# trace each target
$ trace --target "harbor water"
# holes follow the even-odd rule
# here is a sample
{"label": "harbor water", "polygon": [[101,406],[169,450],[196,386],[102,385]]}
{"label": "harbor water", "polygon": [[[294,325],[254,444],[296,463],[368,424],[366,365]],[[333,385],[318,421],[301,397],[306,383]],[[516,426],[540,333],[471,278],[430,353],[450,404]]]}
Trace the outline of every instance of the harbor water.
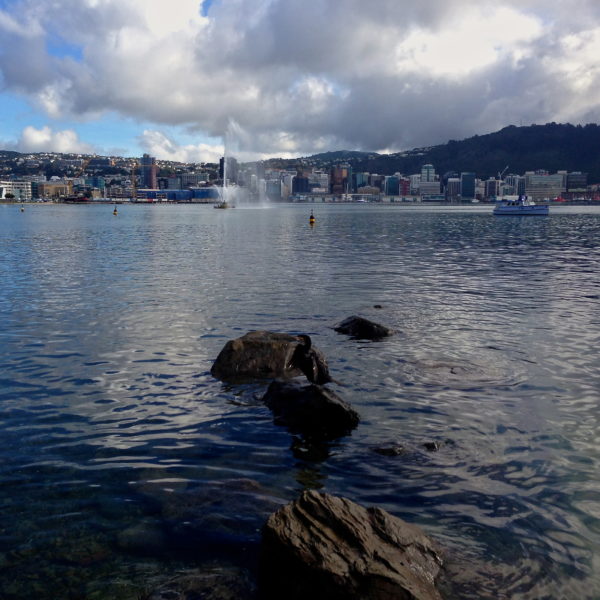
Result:
{"label": "harbor water", "polygon": [[[493,217],[490,206],[448,207],[357,205],[283,205],[216,210],[209,206],[118,206],[78,206],[0,205],[0,598],[137,600],[179,575],[210,569],[232,570],[254,583],[261,528],[269,514],[308,488],[341,495],[366,506],[378,506],[421,527],[445,548],[455,598],[568,599],[600,598],[600,207],[558,207],[548,217]],[[260,329],[309,335],[327,358],[335,390],[361,414],[361,424],[349,435],[329,443],[312,444],[277,425],[260,399],[268,383],[226,385],[209,375],[212,363],[226,341]],[[353,340],[332,330],[334,324],[355,313],[396,329],[395,335],[380,341]],[[311,207],[317,224],[308,226]]]}

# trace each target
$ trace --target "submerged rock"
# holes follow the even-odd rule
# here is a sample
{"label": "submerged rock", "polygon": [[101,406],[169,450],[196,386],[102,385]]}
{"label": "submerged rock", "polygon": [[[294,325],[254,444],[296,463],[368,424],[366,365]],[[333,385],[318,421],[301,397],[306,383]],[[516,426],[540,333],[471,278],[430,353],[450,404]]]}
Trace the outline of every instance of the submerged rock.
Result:
{"label": "submerged rock", "polygon": [[347,434],[358,425],[360,418],[357,412],[346,402],[331,390],[314,384],[302,385],[297,382],[275,380],[271,383],[263,399],[265,403],[274,413],[276,423],[286,426],[292,432],[322,439],[333,439]]}
{"label": "submerged rock", "polygon": [[261,554],[259,587],[265,598],[297,600],[309,598],[326,598],[330,600],[442,600],[434,582],[441,571],[442,561],[439,548],[418,527],[409,524],[379,508],[365,508],[346,499],[308,490],[297,500],[280,509],[270,517],[264,527]]}
{"label": "submerged rock", "polygon": [[231,566],[215,564],[206,566],[180,574],[170,579],[154,589],[148,594],[143,595],[149,600],[252,600],[255,596],[254,583],[246,570]]}
{"label": "submerged rock", "polygon": [[375,340],[392,335],[394,331],[386,326],[379,324],[362,317],[356,316],[351,316],[342,321],[334,327],[335,332],[346,334],[358,339],[368,339]]}
{"label": "submerged rock", "polygon": [[[236,380],[290,378],[302,375],[303,371],[292,359],[298,347],[306,346],[306,342],[298,336],[284,333],[277,333],[266,331],[252,331],[239,338],[228,341],[217,357],[211,369],[211,374],[215,377],[222,380]],[[313,346],[309,346],[310,356],[319,364],[326,365],[326,361],[322,353]]]}

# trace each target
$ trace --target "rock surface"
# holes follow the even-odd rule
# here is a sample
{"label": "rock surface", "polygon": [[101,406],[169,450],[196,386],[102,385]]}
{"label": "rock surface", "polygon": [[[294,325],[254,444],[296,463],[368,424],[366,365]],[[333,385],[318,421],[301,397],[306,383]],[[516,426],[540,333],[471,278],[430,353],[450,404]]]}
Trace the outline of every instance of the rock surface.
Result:
{"label": "rock surface", "polygon": [[263,399],[265,403],[274,413],[276,423],[286,426],[291,432],[322,439],[334,439],[347,434],[358,425],[360,418],[357,412],[346,402],[331,390],[322,386],[312,384],[308,385],[302,385],[297,382],[276,380],[271,383]]}
{"label": "rock surface", "polygon": [[335,326],[334,330],[340,333],[346,334],[359,339],[369,339],[374,340],[389,336],[394,333],[392,329],[359,316],[352,316],[345,319]]}
{"label": "rock surface", "polygon": [[271,515],[263,529],[259,586],[265,598],[297,600],[309,598],[326,598],[330,600],[436,600],[442,599],[434,583],[442,565],[439,549],[418,527],[409,524],[376,507],[367,509],[346,499],[306,490],[299,499],[287,505]]}
{"label": "rock surface", "polygon": [[[216,378],[227,381],[238,380],[290,378],[302,375],[302,371],[290,363],[297,346],[303,342],[296,336],[284,333],[277,333],[266,331],[252,331],[239,338],[229,341],[220,352],[211,369],[211,374]],[[315,355],[326,364],[323,354],[314,345],[311,349]]]}

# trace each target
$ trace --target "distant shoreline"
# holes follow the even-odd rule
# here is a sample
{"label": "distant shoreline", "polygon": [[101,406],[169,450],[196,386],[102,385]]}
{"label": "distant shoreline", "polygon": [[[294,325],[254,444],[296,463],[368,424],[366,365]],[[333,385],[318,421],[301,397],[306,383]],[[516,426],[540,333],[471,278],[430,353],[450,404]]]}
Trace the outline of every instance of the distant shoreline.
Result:
{"label": "distant shoreline", "polygon": [[[339,201],[306,201],[300,202],[278,201],[268,202],[272,206],[283,205],[319,206],[326,205],[364,205],[410,207],[443,206],[461,208],[470,207],[474,208],[495,206],[495,202],[483,201],[475,203],[469,202],[422,202],[390,201],[366,202],[341,200]],[[213,206],[215,202],[152,201],[139,201],[135,202],[124,200],[109,200],[81,202],[47,201],[30,200],[26,201],[8,201],[0,198],[0,205],[13,206],[30,205],[39,206],[55,206],[59,205],[80,206],[108,205],[135,206]],[[565,201],[559,202],[553,201],[538,203],[547,204],[552,207],[569,206],[600,206],[600,200],[579,200],[575,201]]]}

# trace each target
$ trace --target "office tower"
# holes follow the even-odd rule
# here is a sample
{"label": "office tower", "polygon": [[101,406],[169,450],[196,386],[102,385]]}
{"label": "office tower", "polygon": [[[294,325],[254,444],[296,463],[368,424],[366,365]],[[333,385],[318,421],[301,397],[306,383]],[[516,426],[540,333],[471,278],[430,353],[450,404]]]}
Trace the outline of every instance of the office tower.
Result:
{"label": "office tower", "polygon": [[140,169],[141,187],[149,189],[158,189],[158,184],[157,177],[158,171],[158,167],[156,164],[156,158],[144,153],[140,163]]}

